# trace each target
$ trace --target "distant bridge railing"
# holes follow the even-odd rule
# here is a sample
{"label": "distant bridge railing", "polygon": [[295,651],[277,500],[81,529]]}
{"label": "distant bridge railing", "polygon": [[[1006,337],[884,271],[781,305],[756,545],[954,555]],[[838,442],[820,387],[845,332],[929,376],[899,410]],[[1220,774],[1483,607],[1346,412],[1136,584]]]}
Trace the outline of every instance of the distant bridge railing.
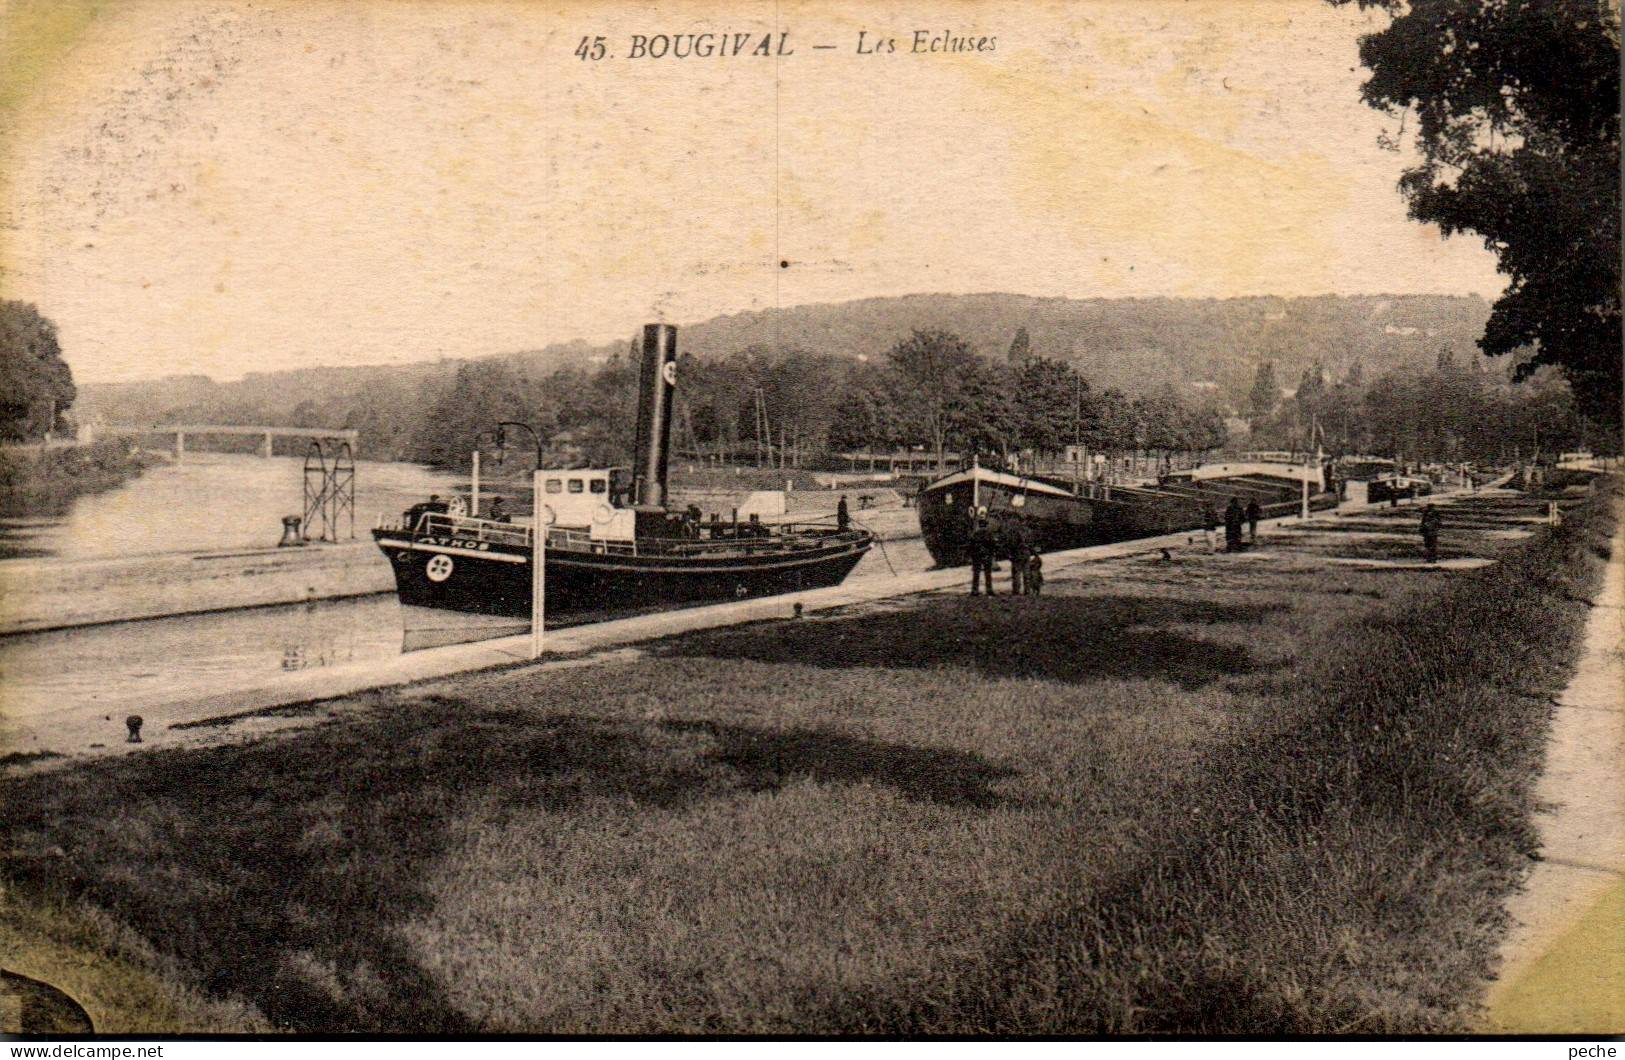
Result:
{"label": "distant bridge railing", "polygon": [[86,430],[97,437],[120,436],[124,437],[145,436],[173,436],[176,460],[183,459],[186,449],[187,436],[246,436],[262,438],[261,454],[268,458],[272,455],[273,440],[278,437],[326,440],[330,439],[347,442],[353,454],[358,447],[359,431],[354,429],[307,428],[248,425],[180,424],[156,425],[100,425]]}
{"label": "distant bridge railing", "polygon": [[961,455],[952,451],[944,452],[940,463],[934,451],[902,450],[882,451],[878,450],[839,451],[831,455],[838,459],[847,462],[851,471],[861,470],[897,472],[934,471],[940,473],[960,465]]}

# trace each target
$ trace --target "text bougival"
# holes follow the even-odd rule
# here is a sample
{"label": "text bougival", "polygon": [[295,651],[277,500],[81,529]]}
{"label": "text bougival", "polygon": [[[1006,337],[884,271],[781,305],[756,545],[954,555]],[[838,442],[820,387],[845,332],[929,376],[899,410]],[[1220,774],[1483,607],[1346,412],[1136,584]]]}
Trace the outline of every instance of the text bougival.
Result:
{"label": "text bougival", "polygon": [[788,32],[766,33],[735,32],[729,33],[632,34],[627,58],[697,58],[745,56],[767,57],[794,55],[793,47],[788,44]]}

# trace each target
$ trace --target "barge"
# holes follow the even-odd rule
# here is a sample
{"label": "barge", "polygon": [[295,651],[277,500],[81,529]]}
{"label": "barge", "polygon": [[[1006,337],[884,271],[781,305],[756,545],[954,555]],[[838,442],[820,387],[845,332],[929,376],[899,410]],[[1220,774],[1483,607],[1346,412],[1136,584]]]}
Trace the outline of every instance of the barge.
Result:
{"label": "barge", "polygon": [[1305,480],[1309,483],[1311,510],[1323,510],[1337,505],[1336,495],[1325,489],[1320,470],[1296,465],[1254,462],[1209,465],[1163,479],[1153,485],[1120,486],[1040,475],[1021,475],[973,465],[924,485],[917,498],[923,541],[939,567],[969,563],[969,537],[978,516],[986,516],[994,528],[1019,517],[1036,551],[1050,552],[1203,528],[1210,515],[1219,518],[1233,496],[1243,504],[1257,500],[1264,519],[1293,514],[1300,511]]}

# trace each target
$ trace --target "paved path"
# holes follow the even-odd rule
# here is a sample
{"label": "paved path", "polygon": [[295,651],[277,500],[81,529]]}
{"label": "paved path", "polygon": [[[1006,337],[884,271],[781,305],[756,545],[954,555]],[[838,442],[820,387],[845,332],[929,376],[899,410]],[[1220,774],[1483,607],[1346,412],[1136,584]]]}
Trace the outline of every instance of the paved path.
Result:
{"label": "paved path", "polygon": [[1625,767],[1625,550],[1624,522],[1614,540],[1605,582],[1587,623],[1581,666],[1555,706],[1545,768],[1536,797],[1549,810],[1538,817],[1542,855],[1525,886],[1507,905],[1515,926],[1502,948],[1500,975],[1486,998],[1489,1028],[1498,1032],[1544,1034],[1625,1034]]}

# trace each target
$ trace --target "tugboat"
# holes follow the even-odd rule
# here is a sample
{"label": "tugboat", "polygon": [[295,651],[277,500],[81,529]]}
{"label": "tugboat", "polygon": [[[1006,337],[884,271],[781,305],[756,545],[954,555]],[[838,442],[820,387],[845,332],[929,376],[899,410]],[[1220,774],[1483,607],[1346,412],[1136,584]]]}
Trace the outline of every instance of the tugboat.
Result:
{"label": "tugboat", "polygon": [[374,540],[391,562],[402,607],[457,612],[513,623],[530,618],[535,538],[543,534],[545,603],[548,616],[601,616],[677,605],[771,595],[840,584],[870,549],[874,539],[868,531],[825,524],[770,524],[669,510],[666,505],[670,413],[676,380],[676,329],[652,323],[644,328],[634,468],[539,470],[536,475],[544,527],[451,512],[447,503],[413,505],[399,520],[373,530]]}
{"label": "tugboat", "polygon": [[1336,495],[1324,490],[1319,470],[1296,465],[1255,462],[1206,465],[1189,472],[1164,477],[1154,485],[1125,486],[1073,481],[1056,476],[1022,475],[981,467],[973,461],[972,466],[949,474],[923,486],[917,499],[923,542],[939,567],[969,563],[969,537],[977,515],[986,516],[995,527],[1019,515],[1037,551],[1049,552],[1195,529],[1203,525],[1203,509],[1210,505],[1221,514],[1233,495],[1243,502],[1257,499],[1265,519],[1299,512],[1304,478],[1310,481],[1312,510],[1335,507]]}

